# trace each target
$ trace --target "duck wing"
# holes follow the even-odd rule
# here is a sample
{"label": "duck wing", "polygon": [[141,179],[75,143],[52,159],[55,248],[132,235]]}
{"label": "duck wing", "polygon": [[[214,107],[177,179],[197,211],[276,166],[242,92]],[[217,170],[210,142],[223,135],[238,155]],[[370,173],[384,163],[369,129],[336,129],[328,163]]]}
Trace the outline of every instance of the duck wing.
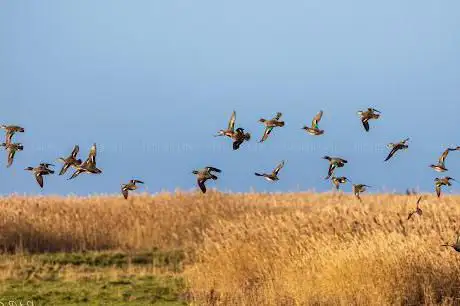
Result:
{"label": "duck wing", "polygon": [[75,159],[76,159],[79,152],[79,146],[77,145],[75,145],[73,150],[71,154],[71,156]]}
{"label": "duck wing", "polygon": [[197,183],[202,192],[202,193],[206,193],[205,179],[197,179]]}
{"label": "duck wing", "polygon": [[234,110],[229,121],[228,126],[228,130],[234,131],[234,129],[236,118],[236,113]]}
{"label": "duck wing", "polygon": [[398,145],[396,146],[394,146],[385,160],[386,161],[387,161],[393,157],[396,152],[400,149],[400,146]]}
{"label": "duck wing", "polygon": [[323,111],[322,110],[316,114],[312,121],[312,128],[317,129],[318,129],[318,126],[323,114]]}
{"label": "duck wing", "polygon": [[273,127],[266,127],[262,138],[259,142],[262,142],[266,140],[272,131],[273,129]]}
{"label": "duck wing", "polygon": [[278,164],[276,168],[273,170],[273,174],[278,175],[279,171],[284,167],[285,162],[284,160],[279,164]]}
{"label": "duck wing", "polygon": [[370,128],[369,124],[368,119],[363,117],[361,120],[364,128],[366,132],[369,132]]}
{"label": "duck wing", "polygon": [[35,177],[37,182],[42,189],[44,185],[44,182],[42,174],[40,172],[36,172],[38,173],[35,173]]}

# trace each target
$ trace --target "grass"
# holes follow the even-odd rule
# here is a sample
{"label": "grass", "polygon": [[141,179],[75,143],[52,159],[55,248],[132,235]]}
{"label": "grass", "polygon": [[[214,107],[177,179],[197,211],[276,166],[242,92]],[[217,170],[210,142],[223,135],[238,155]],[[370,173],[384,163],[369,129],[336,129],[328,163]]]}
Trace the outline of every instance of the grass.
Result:
{"label": "grass", "polygon": [[56,254],[24,255],[3,255],[0,261],[3,274],[5,278],[0,285],[0,301],[22,301],[24,305],[29,301],[37,305],[98,305],[102,304],[117,305],[125,305],[129,303],[137,305],[186,305],[185,301],[182,295],[185,289],[185,282],[178,274],[181,257],[180,252],[161,252],[157,250],[153,252],[145,252],[137,254],[126,254],[119,252],[60,253]]}
{"label": "grass", "polygon": [[207,195],[184,193],[134,196],[127,201],[114,197],[0,197],[0,248],[4,255],[0,256],[0,296],[12,298],[31,297],[39,304],[74,305],[98,304],[169,305],[384,305],[393,304],[416,305],[443,305],[458,304],[460,300],[460,254],[439,245],[454,240],[460,224],[460,196],[447,196],[439,200],[427,195],[421,205],[424,214],[408,221],[407,213],[415,208],[416,196],[382,194],[363,196],[363,204],[351,196],[339,193],[225,194],[210,191]]}

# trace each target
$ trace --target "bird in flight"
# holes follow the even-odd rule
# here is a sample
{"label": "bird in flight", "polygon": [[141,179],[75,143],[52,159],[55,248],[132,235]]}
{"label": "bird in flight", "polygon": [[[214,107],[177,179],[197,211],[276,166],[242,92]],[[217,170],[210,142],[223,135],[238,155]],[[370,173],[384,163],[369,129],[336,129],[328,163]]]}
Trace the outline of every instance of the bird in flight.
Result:
{"label": "bird in flight", "polygon": [[250,133],[245,133],[243,128],[239,128],[241,127],[237,128],[235,132],[232,136],[233,144],[233,150],[237,150],[244,141],[248,141],[252,138],[251,137]]}
{"label": "bird in flight", "polygon": [[272,131],[275,127],[282,127],[286,124],[285,123],[284,121],[280,121],[282,114],[281,112],[277,112],[276,116],[273,118],[269,120],[262,118],[258,121],[264,124],[265,128],[264,133],[260,141],[258,142],[264,142],[268,137]]}
{"label": "bird in flight", "polygon": [[329,166],[328,173],[327,177],[324,179],[329,179],[334,173],[335,169],[338,168],[344,167],[345,164],[349,162],[348,161],[344,159],[338,157],[334,157],[324,156],[323,159],[328,160],[330,164]]}
{"label": "bird in flight", "polygon": [[400,150],[404,150],[408,149],[408,144],[409,138],[408,138],[404,140],[403,140],[398,143],[392,143],[388,144],[388,148],[392,150],[390,152],[388,155],[385,160],[386,161],[387,161],[393,157],[396,152]]}
{"label": "bird in flight", "polygon": [[202,192],[202,193],[206,193],[207,189],[206,190],[205,182],[210,179],[215,180],[219,178],[211,172],[215,172],[219,173],[223,172],[220,169],[213,167],[208,166],[203,169],[197,170],[193,170],[192,173],[196,175],[197,179],[197,183]]}
{"label": "bird in flight", "polygon": [[79,146],[75,145],[70,155],[66,158],[61,157],[57,160],[63,163],[63,165],[58,175],[62,175],[66,173],[69,167],[76,167],[80,165],[81,165],[82,161],[81,159],[77,159],[77,156],[79,152]]}
{"label": "bird in flight", "polygon": [[129,199],[128,198],[129,191],[133,191],[137,189],[139,187],[135,184],[144,184],[144,182],[136,179],[132,179],[126,184],[122,184],[121,189],[122,194],[125,199]]}
{"label": "bird in flight", "polygon": [[346,177],[337,177],[333,176],[329,179],[331,179],[331,183],[334,185],[336,190],[339,190],[340,188],[340,184],[344,184],[348,182],[352,182]]}
{"label": "bird in flight", "polygon": [[283,161],[277,165],[277,167],[270,173],[255,173],[256,176],[263,177],[267,180],[272,182],[274,181],[278,181],[279,179],[278,174],[280,170],[284,167],[285,163],[284,159]]}
{"label": "bird in flight", "polygon": [[220,131],[215,135],[214,135],[215,137],[222,136],[226,136],[230,138],[233,136],[235,129],[236,113],[237,112],[233,111],[229,121],[227,129],[223,130],[225,129],[218,130]]}
{"label": "bird in flight", "polygon": [[324,134],[324,130],[319,129],[319,123],[323,115],[323,111],[322,110],[316,114],[312,121],[311,127],[305,126],[301,129],[303,129],[308,133],[311,135],[315,135],[316,136]]}
{"label": "bird in flight", "polygon": [[439,163],[430,165],[431,168],[438,172],[444,172],[449,170],[445,167],[445,162],[447,155],[448,157],[449,152],[454,151],[460,150],[460,148],[459,146],[455,148],[447,148],[438,159],[438,162]]}
{"label": "bird in flight", "polygon": [[451,186],[451,182],[449,181],[454,181],[456,180],[448,176],[447,177],[441,178],[435,178],[435,189],[438,199],[441,195],[441,187],[444,186]]}
{"label": "bird in flight", "polygon": [[407,220],[409,220],[416,214],[420,216],[422,216],[422,210],[419,205],[423,197],[421,196],[420,196],[417,201],[416,204],[416,209],[410,212],[409,212]]}
{"label": "bird in flight", "polygon": [[374,119],[379,119],[381,114],[381,112],[373,108],[368,108],[367,110],[363,111],[358,111],[357,113],[360,117],[361,121],[366,132],[368,132],[370,128],[369,124],[369,120]]}
{"label": "bird in flight", "polygon": [[96,166],[96,162],[97,148],[95,143],[94,143],[91,148],[88,157],[84,162],[80,164],[75,166],[76,170],[69,179],[70,180],[76,178],[79,174],[84,173],[99,174],[103,172]]}
{"label": "bird in flight", "polygon": [[46,175],[54,174],[54,170],[53,170],[48,167],[53,166],[55,165],[47,163],[46,163],[42,163],[37,167],[29,167],[25,168],[26,171],[30,171],[33,172],[37,182],[42,189],[44,185],[44,183],[43,176]]}
{"label": "bird in flight", "polygon": [[7,144],[12,142],[12,137],[13,137],[15,133],[22,133],[26,130],[22,127],[13,125],[0,125],[0,129],[4,129],[6,132],[6,138],[5,143]]}
{"label": "bird in flight", "polygon": [[0,146],[5,148],[5,149],[8,153],[8,158],[7,167],[10,167],[12,164],[14,160],[15,155],[17,151],[22,151],[24,148],[22,144],[20,143],[14,143],[8,142],[10,143],[4,143],[0,144]]}
{"label": "bird in flight", "polygon": [[233,150],[238,150],[241,144],[245,141],[249,141],[251,137],[250,133],[245,133],[243,128],[240,127],[235,130],[236,113],[237,112],[233,111],[226,130],[221,130],[215,135],[213,136],[217,137],[222,136],[226,136],[232,139],[233,141]]}
{"label": "bird in flight", "polygon": [[362,202],[362,200],[360,196],[360,194],[366,191],[366,188],[368,188],[372,187],[364,184],[353,184],[353,192],[356,197]]}

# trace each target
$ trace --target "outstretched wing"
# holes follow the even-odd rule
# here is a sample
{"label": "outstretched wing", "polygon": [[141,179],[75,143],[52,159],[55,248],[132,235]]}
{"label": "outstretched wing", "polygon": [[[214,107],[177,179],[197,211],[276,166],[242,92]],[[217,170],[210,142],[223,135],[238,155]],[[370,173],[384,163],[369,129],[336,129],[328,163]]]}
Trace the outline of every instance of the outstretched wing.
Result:
{"label": "outstretched wing", "polygon": [[336,167],[337,166],[333,163],[332,162],[329,166],[328,172],[328,176],[324,179],[329,179],[333,174]]}
{"label": "outstretched wing", "polygon": [[318,125],[322,117],[323,113],[322,109],[319,113],[318,112],[314,118],[313,117],[312,124],[312,128],[317,129],[318,129]]}
{"label": "outstretched wing", "polygon": [[394,146],[385,160],[386,161],[387,161],[391,158],[392,158],[395,153],[399,150],[399,146]]}
{"label": "outstretched wing", "polygon": [[76,170],[68,180],[71,180],[75,178],[81,173],[83,172],[80,170]]}
{"label": "outstretched wing", "polygon": [[236,118],[236,113],[234,110],[229,121],[228,128],[228,130],[234,131],[235,122]]}
{"label": "outstretched wing", "polygon": [[84,167],[89,165],[93,165],[93,167],[96,163],[97,148],[95,143],[94,143],[91,148],[89,153],[88,157],[84,163]]}
{"label": "outstretched wing", "polygon": [[451,150],[450,148],[449,148],[445,150],[440,157],[439,160],[438,159],[440,165],[445,166],[445,160]]}
{"label": "outstretched wing", "polygon": [[219,169],[214,167],[209,166],[205,168],[209,171],[219,172],[218,173],[222,172],[223,171]]}
{"label": "outstretched wing", "polygon": [[43,181],[43,176],[39,173],[35,173],[35,177],[37,182],[42,189],[44,184]]}
{"label": "outstretched wing", "polygon": [[144,184],[144,182],[136,179],[132,180],[133,183],[137,183]]}
{"label": "outstretched wing", "polygon": [[259,142],[262,142],[266,140],[270,134],[273,129],[273,127],[266,127],[262,138]]}
{"label": "outstretched wing", "polygon": [[10,167],[12,165],[16,151],[14,150],[9,150],[8,156],[8,160],[7,167]]}
{"label": "outstretched wing", "polygon": [[282,114],[281,112],[277,112],[275,118],[274,116],[273,120],[279,120],[281,118]]}
{"label": "outstretched wing", "polygon": [[77,156],[79,152],[79,146],[77,145],[75,145],[73,150],[71,154],[72,157],[76,159]]}
{"label": "outstretched wing", "polygon": [[435,188],[437,196],[438,197],[440,197],[441,193],[441,185],[437,184],[436,184]]}
{"label": "outstretched wing", "polygon": [[201,179],[198,179],[197,182],[198,185],[202,192],[202,193],[206,193],[206,191],[205,180]]}
{"label": "outstretched wing", "polygon": [[364,128],[367,133],[370,129],[369,123],[367,118],[362,118],[361,120]]}
{"label": "outstretched wing", "polygon": [[244,139],[240,139],[242,140],[234,141],[233,144],[233,150],[238,150],[240,146],[244,141]]}
{"label": "outstretched wing", "polygon": [[127,199],[128,199],[129,192],[125,185],[122,185],[121,191],[124,198]]}
{"label": "outstretched wing", "polygon": [[65,163],[62,167],[59,173],[59,175],[61,175],[65,174],[68,169],[70,166],[70,164],[69,163]]}
{"label": "outstretched wing", "polygon": [[12,131],[7,131],[6,134],[6,144],[8,144],[12,143],[12,138],[14,134],[14,132]]}
{"label": "outstretched wing", "polygon": [[278,165],[273,171],[273,172],[276,176],[283,167],[284,167],[285,162],[284,160],[279,164]]}
{"label": "outstretched wing", "polygon": [[338,179],[333,179],[331,180],[337,191],[338,189],[339,191],[340,185],[340,183]]}

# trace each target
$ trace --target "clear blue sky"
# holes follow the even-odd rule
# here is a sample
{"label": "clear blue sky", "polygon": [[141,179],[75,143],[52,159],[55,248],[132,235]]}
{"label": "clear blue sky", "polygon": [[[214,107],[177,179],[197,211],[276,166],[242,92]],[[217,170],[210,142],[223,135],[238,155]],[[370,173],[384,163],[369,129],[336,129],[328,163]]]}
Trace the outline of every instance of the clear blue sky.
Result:
{"label": "clear blue sky", "polygon": [[[397,1],[238,1],[1,1],[0,20],[0,122],[23,125],[27,131],[15,138],[26,146],[10,169],[5,168],[6,153],[0,153],[0,193],[59,194],[115,193],[119,191],[120,183],[135,177],[146,180],[148,192],[179,189],[188,190],[196,186],[191,170],[208,164],[223,169],[220,180],[209,185],[224,191],[267,191],[328,190],[332,185],[323,179],[327,171],[327,162],[320,158],[325,154],[341,156],[349,160],[349,165],[336,173],[373,186],[373,191],[403,191],[409,186],[431,191],[435,173],[427,166],[435,161],[446,145],[460,145],[458,118],[460,111],[460,1]],[[70,153],[74,144],[79,144],[84,159],[93,141],[99,145],[98,163],[105,173],[99,176],[82,175],[72,182],[57,176],[45,178],[45,189],[41,191],[31,174],[22,169]],[[215,132],[225,126],[233,109],[237,110],[237,124],[252,133],[253,139],[233,153],[229,139],[211,137]],[[264,145],[257,142],[263,130],[257,119],[271,116],[278,111],[283,112],[286,126],[275,131]],[[371,106],[383,111],[381,120],[371,123],[371,133],[364,132],[355,111]],[[387,164],[382,162],[388,152],[384,145],[411,136],[410,150],[399,154]],[[321,137],[308,136],[301,129],[321,109],[325,111],[321,126],[327,132]],[[281,181],[271,184],[253,175],[253,171],[269,171],[282,159],[288,160],[280,175]],[[460,178],[460,152],[454,152],[447,160],[450,176]]]}

